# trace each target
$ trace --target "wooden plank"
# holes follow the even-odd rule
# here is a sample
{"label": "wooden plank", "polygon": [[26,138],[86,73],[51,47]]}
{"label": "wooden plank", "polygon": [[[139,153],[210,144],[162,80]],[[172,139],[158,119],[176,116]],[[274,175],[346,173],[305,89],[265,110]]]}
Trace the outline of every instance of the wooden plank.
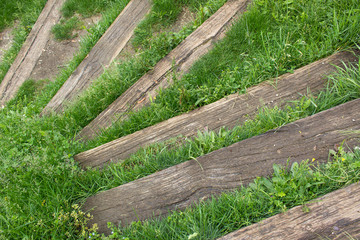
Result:
{"label": "wooden plank", "polygon": [[50,112],[51,111],[59,112],[63,110],[65,101],[71,101],[83,91],[98,77],[104,72],[104,66],[108,66],[122,50],[130,39],[134,32],[134,29],[149,11],[151,7],[150,1],[146,0],[131,0],[128,4],[109,28],[74,72],[43,110],[42,115]]}
{"label": "wooden plank", "polygon": [[360,183],[355,183],[345,188],[335,191],[317,199],[306,205],[310,210],[310,212],[304,212],[301,206],[295,207],[284,213],[279,214],[257,223],[234,232],[219,239],[220,240],[244,240],[281,239],[302,239],[306,240],[319,239],[350,239],[347,234],[351,235],[352,239],[360,239]]}
{"label": "wooden plank", "polygon": [[276,89],[271,83],[264,83],[248,89],[247,94],[242,95],[234,94],[227,97],[216,102],[193,111],[173,118],[145,129],[123,137],[95,148],[76,155],[75,158],[84,167],[103,167],[103,165],[111,161],[119,161],[128,157],[140,148],[152,143],[164,141],[180,135],[187,137],[194,136],[198,130],[202,130],[207,127],[210,130],[217,130],[224,126],[231,128],[238,124],[242,123],[248,118],[245,116],[251,116],[256,113],[258,108],[263,105],[270,106],[277,105],[281,106],[288,101],[299,97],[299,94],[306,94],[309,88],[313,91],[323,88],[325,80],[324,75],[328,74],[335,69],[334,65],[338,66],[342,66],[342,62],[356,62],[357,58],[353,54],[346,52],[341,52],[308,65],[297,70],[292,74],[287,74],[277,79]]}
{"label": "wooden plank", "polygon": [[43,10],[39,16],[30,33],[16,58],[0,85],[0,106],[2,107],[12,98],[13,98],[21,86],[30,76],[50,38],[51,29],[59,20],[61,16],[60,10],[65,0],[48,0]]}
{"label": "wooden plank", "polygon": [[115,121],[120,121],[126,119],[128,113],[132,110],[137,110],[150,102],[149,96],[155,97],[159,88],[167,88],[172,82],[171,74],[174,69],[180,75],[188,70],[194,62],[206,53],[213,48],[215,42],[224,37],[228,26],[230,25],[238,14],[245,11],[250,0],[239,0],[235,1],[229,1],[190,35],[179,45],[158,63],[153,70],[149,72],[142,77],[131,87],[116,100],[87,126],[80,132],[79,137],[85,139],[90,139],[96,136],[99,130],[107,128]]}
{"label": "wooden plank", "polygon": [[345,138],[347,146],[352,148],[359,140],[352,138],[343,131],[360,130],[360,99],[358,99],[284,126],[279,129],[239,142],[196,159],[188,161],[126,184],[98,194],[87,199],[82,209],[86,211],[94,209],[91,213],[94,217],[90,223],[98,223],[100,232],[107,232],[106,223],[111,222],[118,224],[126,225],[133,221],[142,220],[155,216],[165,215],[171,210],[181,210],[196,202],[225,191],[232,190],[249,183],[258,176],[266,176],[272,173],[272,164],[283,164],[315,158],[318,162],[325,162],[328,158],[328,151],[336,144],[340,144]]}

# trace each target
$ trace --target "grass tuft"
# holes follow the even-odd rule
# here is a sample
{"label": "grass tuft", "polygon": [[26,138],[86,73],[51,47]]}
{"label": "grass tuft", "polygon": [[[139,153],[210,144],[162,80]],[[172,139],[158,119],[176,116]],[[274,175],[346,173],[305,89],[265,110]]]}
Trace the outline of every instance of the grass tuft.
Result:
{"label": "grass tuft", "polygon": [[78,36],[76,35],[78,34],[73,34],[73,31],[81,26],[81,24],[80,20],[76,17],[73,17],[67,20],[61,19],[59,24],[54,25],[51,31],[54,35],[55,39],[60,40],[65,40],[72,39]]}

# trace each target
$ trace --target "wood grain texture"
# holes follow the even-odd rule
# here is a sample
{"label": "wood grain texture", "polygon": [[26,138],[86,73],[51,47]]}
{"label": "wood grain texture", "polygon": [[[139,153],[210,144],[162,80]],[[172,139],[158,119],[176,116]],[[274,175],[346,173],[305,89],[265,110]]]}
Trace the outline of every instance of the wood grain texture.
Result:
{"label": "wood grain texture", "polygon": [[360,184],[356,183],[345,188],[335,191],[313,201],[305,205],[311,210],[307,214],[302,210],[302,206],[295,207],[284,213],[276,215],[256,224],[241,229],[219,239],[220,240],[254,240],[271,239],[275,240],[280,239],[296,239],[301,240],[330,239],[334,240],[338,239],[351,239],[345,234],[349,234],[355,239],[359,239],[360,235]]}
{"label": "wood grain texture", "polygon": [[79,93],[83,91],[98,77],[103,73],[105,67],[109,65],[122,50],[133,34],[135,28],[138,24],[150,10],[151,4],[149,0],[131,0],[128,4],[96,44],[87,56],[55,95],[42,112],[43,115],[51,111],[59,112],[63,110],[64,104],[66,101],[70,101],[79,95]]}
{"label": "wood grain texture", "polygon": [[224,126],[231,128],[245,121],[247,117],[255,114],[258,108],[264,105],[269,106],[277,105],[280,106],[293,99],[297,98],[302,94],[306,94],[309,88],[314,92],[324,87],[325,78],[324,75],[331,73],[336,68],[333,66],[342,66],[343,63],[356,62],[357,58],[353,54],[346,52],[341,52],[308,65],[297,70],[292,74],[287,74],[277,79],[276,87],[271,83],[264,83],[248,89],[247,94],[242,95],[234,94],[227,97],[216,102],[193,111],[170,119],[145,129],[123,137],[95,148],[79,154],[74,157],[84,167],[102,167],[105,163],[119,161],[128,157],[140,148],[152,143],[164,141],[180,135],[187,137],[194,136],[198,130],[202,130],[206,127],[210,130],[217,130]]}
{"label": "wood grain texture", "polygon": [[258,176],[266,176],[272,173],[272,164],[283,164],[315,158],[319,162],[327,162],[329,149],[333,148],[335,144],[341,144],[345,138],[347,146],[352,147],[359,141],[347,135],[344,131],[360,130],[360,99],[358,99],[284,126],[279,129],[242,141],[193,160],[188,161],[126,184],[98,194],[87,199],[82,209],[86,211],[94,209],[91,213],[95,217],[90,223],[98,223],[100,232],[108,232],[106,225],[107,222],[126,225],[133,221],[146,219],[155,216],[165,215],[171,210],[181,210],[198,201],[220,193],[224,191],[232,190],[247,184]]}
{"label": "wood grain texture", "polygon": [[60,10],[65,0],[48,0],[43,10],[39,16],[30,33],[13,63],[0,85],[0,107],[4,106],[11,98],[13,98],[23,83],[29,78],[50,38],[51,29],[59,20],[61,16]]}
{"label": "wood grain texture", "polygon": [[155,97],[159,88],[165,88],[172,84],[171,72],[176,71],[179,75],[179,77],[191,67],[196,60],[213,48],[215,42],[224,37],[228,26],[231,24],[237,15],[245,11],[250,0],[239,0],[228,2],[222,7],[179,45],[166,56],[156,64],[153,70],[149,72],[142,77],[116,100],[87,126],[79,133],[79,138],[87,139],[91,139],[96,136],[100,129],[105,129],[111,126],[114,121],[121,121],[127,118],[129,112],[133,110],[137,110],[150,103],[150,96]]}

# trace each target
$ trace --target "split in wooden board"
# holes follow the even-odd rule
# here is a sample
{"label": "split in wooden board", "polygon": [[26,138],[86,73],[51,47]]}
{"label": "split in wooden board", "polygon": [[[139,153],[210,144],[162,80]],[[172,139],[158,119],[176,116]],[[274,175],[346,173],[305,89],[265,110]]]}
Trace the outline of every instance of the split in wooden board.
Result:
{"label": "split in wooden board", "polygon": [[255,178],[259,176],[267,176],[271,174],[274,164],[286,164],[314,158],[320,162],[328,161],[329,151],[336,144],[340,144],[346,139],[345,144],[351,148],[358,144],[358,140],[344,132],[349,131],[360,130],[360,99],[358,99],[286,125],[280,128],[255,137],[250,138],[193,160],[188,161],[126,184],[98,194],[87,199],[83,207],[84,212],[93,209],[91,213],[94,217],[90,224],[97,223],[101,232],[108,232],[107,222],[126,225],[130,222],[168,214],[172,210],[181,210],[200,200],[206,199],[213,195],[217,195],[222,192],[236,189],[251,182]]}
{"label": "split in wooden board", "polygon": [[87,88],[98,77],[104,72],[104,66],[108,66],[122,50],[133,35],[135,28],[149,11],[151,7],[150,1],[146,0],[131,0],[114,22],[100,39],[87,56],[69,78],[43,110],[42,115],[50,112],[51,111],[59,112],[63,110],[64,104],[67,101],[71,101]]}
{"label": "split in wooden board", "polygon": [[76,155],[75,158],[84,167],[101,167],[110,162],[115,162],[128,157],[140,148],[150,144],[167,140],[181,135],[185,137],[190,137],[196,135],[198,130],[202,130],[207,127],[210,130],[217,130],[224,126],[231,128],[238,124],[242,123],[250,116],[254,115],[259,107],[264,105],[268,106],[272,106],[276,105],[280,106],[291,100],[298,98],[302,94],[306,94],[309,88],[314,92],[324,87],[326,79],[324,76],[335,70],[335,66],[342,66],[343,63],[356,62],[358,58],[349,52],[341,52],[308,65],[297,70],[292,74],[287,74],[277,79],[275,83],[264,83],[248,89],[247,94],[242,95],[234,94],[227,97],[216,102],[193,111],[170,119],[155,125],[105,144],[95,148]]}
{"label": "split in wooden board", "polygon": [[0,107],[4,106],[11,98],[13,98],[23,83],[29,78],[50,38],[51,29],[59,20],[61,16],[60,11],[61,7],[66,0],[48,0],[44,8],[32,29],[15,60],[8,71],[0,85]]}
{"label": "split in wooden board", "polygon": [[250,0],[238,0],[236,1],[229,1],[223,6],[212,16],[207,20],[196,30],[190,35],[186,39],[159,62],[156,65],[153,70],[149,72],[142,77],[107,108],[100,114],[87,126],[80,132],[78,137],[87,140],[94,138],[101,129],[105,129],[111,126],[114,121],[121,121],[127,118],[130,111],[137,110],[150,103],[150,96],[155,97],[159,88],[165,88],[172,84],[171,74],[174,70],[180,75],[189,70],[193,63],[206,53],[213,48],[215,42],[224,37],[228,26],[232,23],[236,16],[245,11]]}
{"label": "split in wooden board", "polygon": [[[286,240],[291,239],[302,239],[307,240],[324,239],[359,239],[360,235],[360,183],[355,183],[345,188],[335,191],[308,203],[306,206],[310,212],[303,212],[303,206],[295,207],[284,213],[279,214],[247,227],[240,229],[217,240],[255,240],[270,239],[277,240],[282,239]],[[354,238],[349,238],[350,236]]]}

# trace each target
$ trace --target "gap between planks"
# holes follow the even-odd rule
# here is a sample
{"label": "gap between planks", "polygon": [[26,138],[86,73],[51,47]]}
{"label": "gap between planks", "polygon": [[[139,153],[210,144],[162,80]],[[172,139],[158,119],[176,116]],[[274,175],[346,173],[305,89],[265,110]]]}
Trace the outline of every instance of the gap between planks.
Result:
{"label": "gap between planks", "polygon": [[150,103],[150,96],[153,97],[157,95],[157,91],[161,88],[166,88],[172,84],[172,79],[171,75],[174,70],[180,76],[185,72],[189,70],[193,63],[213,48],[215,42],[223,38],[227,29],[239,14],[244,12],[251,0],[240,0],[236,1],[229,1],[207,20],[164,58],[157,63],[153,70],[149,72],[142,77],[107,108],[101,113],[87,126],[79,133],[78,138],[85,140],[89,140],[95,137],[101,129],[105,129],[111,126],[113,122],[127,119],[129,111],[138,110],[142,107]]}
{"label": "gap between planks", "polygon": [[308,240],[323,239],[358,239],[360,235],[360,183],[356,183],[347,187],[333,192],[309,202],[305,205],[310,212],[303,212],[303,206],[295,207],[284,213],[282,213],[266,219],[260,222],[241,229],[218,239],[219,240],[239,240],[286,239],[304,239]]}
{"label": "gap between planks", "polygon": [[259,176],[267,176],[271,174],[273,164],[286,164],[314,158],[319,162],[327,162],[329,155],[329,149],[333,148],[335,144],[340,144],[345,140],[345,146],[352,148],[357,144],[359,139],[346,133],[348,131],[360,130],[360,98],[306,118],[294,122],[272,131],[242,141],[200,157],[195,160],[191,160],[152,174],[148,176],[100,193],[87,199],[83,207],[83,211],[90,211],[94,217],[89,224],[97,223],[101,232],[108,233],[107,222],[111,222],[116,225],[120,224],[124,226],[134,221],[141,221],[148,218],[166,215],[172,210],[182,210],[196,202],[207,199],[222,192],[236,189],[251,182],[255,178]]}
{"label": "gap between planks", "polygon": [[122,50],[134,34],[134,30],[139,22],[144,18],[146,14],[150,11],[151,5],[150,1],[146,0],[131,0],[116,19],[113,23],[96,44],[87,56],[51,100],[43,110],[41,116],[52,111],[59,112],[63,111],[65,103],[71,101],[82,92],[89,87],[92,82],[102,74],[104,70],[104,66],[108,66]]}
{"label": "gap between planks", "polygon": [[48,0],[21,49],[15,60],[8,71],[0,85],[0,107],[3,107],[9,100],[13,98],[23,83],[29,78],[50,38],[51,29],[59,20],[61,16],[60,11],[61,7],[66,0]]}
{"label": "gap between planks", "polygon": [[310,88],[313,92],[323,88],[326,80],[325,75],[330,73],[335,70],[335,66],[342,66],[343,63],[356,62],[358,58],[349,52],[340,52],[296,70],[293,74],[287,74],[276,79],[275,83],[263,83],[259,85],[248,89],[247,94],[240,95],[234,94],[218,101],[193,111],[170,119],[160,123],[92,149],[76,155],[75,159],[80,163],[83,168],[90,167],[103,167],[106,163],[120,161],[127,158],[141,148],[153,143],[165,141],[180,135],[184,137],[191,137],[197,134],[197,131],[202,131],[206,128],[210,130],[218,130],[224,126],[230,128],[242,123],[250,116],[256,114],[258,108],[265,105],[271,107],[275,105],[281,106],[287,103],[286,101],[293,100],[306,93]]}

